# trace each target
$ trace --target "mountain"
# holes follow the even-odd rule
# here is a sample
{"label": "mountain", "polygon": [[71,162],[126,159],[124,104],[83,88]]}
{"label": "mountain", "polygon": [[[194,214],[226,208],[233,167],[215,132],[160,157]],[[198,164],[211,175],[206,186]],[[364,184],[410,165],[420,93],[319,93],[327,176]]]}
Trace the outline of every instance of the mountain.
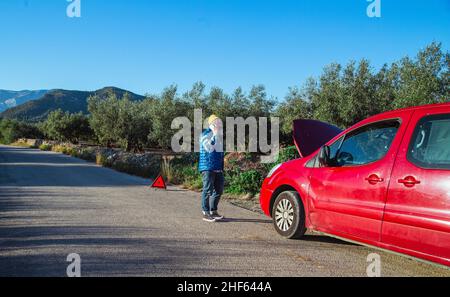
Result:
{"label": "mountain", "polygon": [[0,113],[4,111],[9,108],[15,107],[24,103],[31,100],[35,100],[40,98],[46,94],[49,90],[28,90],[16,91],[4,90],[0,90]]}
{"label": "mountain", "polygon": [[39,99],[27,102],[21,105],[9,109],[1,113],[0,114],[0,118],[14,119],[35,122],[45,120],[49,113],[55,110],[59,109],[73,113],[81,112],[88,113],[87,108],[87,100],[90,96],[97,95],[102,98],[104,98],[113,92],[118,98],[122,98],[124,94],[128,93],[131,100],[135,101],[144,99],[144,97],[125,90],[113,87],[107,87],[93,92],[85,91],[64,90],[60,89],[52,90],[46,93]]}

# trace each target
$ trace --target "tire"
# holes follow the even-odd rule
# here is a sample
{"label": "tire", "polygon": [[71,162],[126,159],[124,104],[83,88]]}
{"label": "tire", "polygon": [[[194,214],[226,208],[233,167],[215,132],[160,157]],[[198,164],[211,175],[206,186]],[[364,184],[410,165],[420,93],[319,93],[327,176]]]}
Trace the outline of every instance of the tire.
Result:
{"label": "tire", "polygon": [[289,239],[297,239],[302,237],[306,231],[305,222],[305,214],[303,205],[299,196],[295,191],[286,191],[279,194],[276,199],[272,211],[272,215],[274,226],[277,232],[282,236]]}

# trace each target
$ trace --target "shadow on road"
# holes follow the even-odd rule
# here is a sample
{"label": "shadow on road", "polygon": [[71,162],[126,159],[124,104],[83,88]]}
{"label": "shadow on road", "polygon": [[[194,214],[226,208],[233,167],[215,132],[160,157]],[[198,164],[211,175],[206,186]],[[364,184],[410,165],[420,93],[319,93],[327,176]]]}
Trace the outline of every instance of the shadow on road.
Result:
{"label": "shadow on road", "polygon": [[249,255],[245,252],[232,250],[228,247],[236,247],[237,241],[225,241],[222,247],[209,250],[206,242],[195,239],[165,237],[158,234],[158,230],[153,228],[97,226],[72,225],[55,227],[51,226],[10,226],[0,226],[0,277],[29,276],[45,276],[62,277],[66,276],[66,269],[69,264],[66,257],[73,252],[81,256],[81,270],[83,276],[143,276],[162,275],[166,276],[199,274],[206,276],[211,274],[220,275],[231,275],[235,273],[247,273],[243,267],[239,270],[232,266],[222,267],[214,266],[210,267],[204,266],[199,269],[198,264],[206,258],[220,259],[231,256],[235,259],[239,258],[244,259]]}
{"label": "shadow on road", "polygon": [[[74,201],[70,200],[60,199],[59,198],[64,197],[68,194],[64,190],[51,192],[45,191],[38,188],[32,188],[0,187],[0,219],[6,217],[9,213],[13,213],[17,216],[21,212],[27,213],[27,215],[31,212],[41,210],[44,202],[47,210],[55,211],[72,210],[74,206]],[[95,209],[100,206],[88,201],[84,201],[82,205],[81,203],[76,204],[77,208],[81,210],[86,209]],[[81,194],[78,194],[78,198],[87,197]]]}
{"label": "shadow on road", "polygon": [[216,222],[219,223],[230,223],[234,222],[243,223],[258,223],[269,224],[273,222],[271,220],[259,219],[251,219],[233,218],[225,218],[222,220]]}
{"label": "shadow on road", "polygon": [[306,234],[300,239],[299,240],[303,241],[314,242],[329,243],[336,244],[353,246],[357,246],[357,244],[352,243],[341,240],[333,237],[322,235],[316,235]]}
{"label": "shadow on road", "polygon": [[[83,275],[121,275],[126,272],[134,275],[147,274],[155,270],[156,265],[167,270],[171,267],[183,268],[185,262],[183,257],[201,257],[195,253],[185,249],[183,245],[168,239],[152,237],[153,228],[96,226],[73,226],[61,227],[43,226],[0,226],[0,244],[2,248],[0,252],[0,276],[47,276],[64,277],[68,263],[66,259],[69,254],[76,253],[80,255],[82,260],[82,269]],[[148,251],[152,251],[148,255],[144,256]],[[132,255],[128,252],[133,249]]]}

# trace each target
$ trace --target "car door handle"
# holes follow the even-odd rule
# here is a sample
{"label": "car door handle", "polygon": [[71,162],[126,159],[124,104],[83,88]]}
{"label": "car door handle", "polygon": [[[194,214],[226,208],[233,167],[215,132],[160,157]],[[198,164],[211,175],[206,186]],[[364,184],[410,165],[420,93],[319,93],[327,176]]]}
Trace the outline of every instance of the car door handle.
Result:
{"label": "car door handle", "polygon": [[383,180],[385,179],[381,178],[375,174],[373,174],[368,177],[364,179],[369,182],[371,185],[375,185],[376,184],[385,181]]}
{"label": "car door handle", "polygon": [[408,176],[403,179],[399,179],[398,182],[403,184],[407,187],[413,187],[417,184],[418,184],[422,183],[418,180],[417,180],[412,176]]}

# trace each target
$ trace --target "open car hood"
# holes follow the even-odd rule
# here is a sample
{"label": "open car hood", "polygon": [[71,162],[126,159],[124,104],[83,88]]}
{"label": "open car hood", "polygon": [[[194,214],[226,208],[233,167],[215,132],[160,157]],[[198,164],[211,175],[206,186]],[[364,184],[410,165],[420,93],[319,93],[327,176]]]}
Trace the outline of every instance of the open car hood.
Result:
{"label": "open car hood", "polygon": [[301,120],[295,120],[293,124],[294,125],[293,134],[294,142],[296,146],[301,157],[305,157],[311,154],[337,135],[342,132],[342,130],[330,124],[315,120],[299,119]]}

